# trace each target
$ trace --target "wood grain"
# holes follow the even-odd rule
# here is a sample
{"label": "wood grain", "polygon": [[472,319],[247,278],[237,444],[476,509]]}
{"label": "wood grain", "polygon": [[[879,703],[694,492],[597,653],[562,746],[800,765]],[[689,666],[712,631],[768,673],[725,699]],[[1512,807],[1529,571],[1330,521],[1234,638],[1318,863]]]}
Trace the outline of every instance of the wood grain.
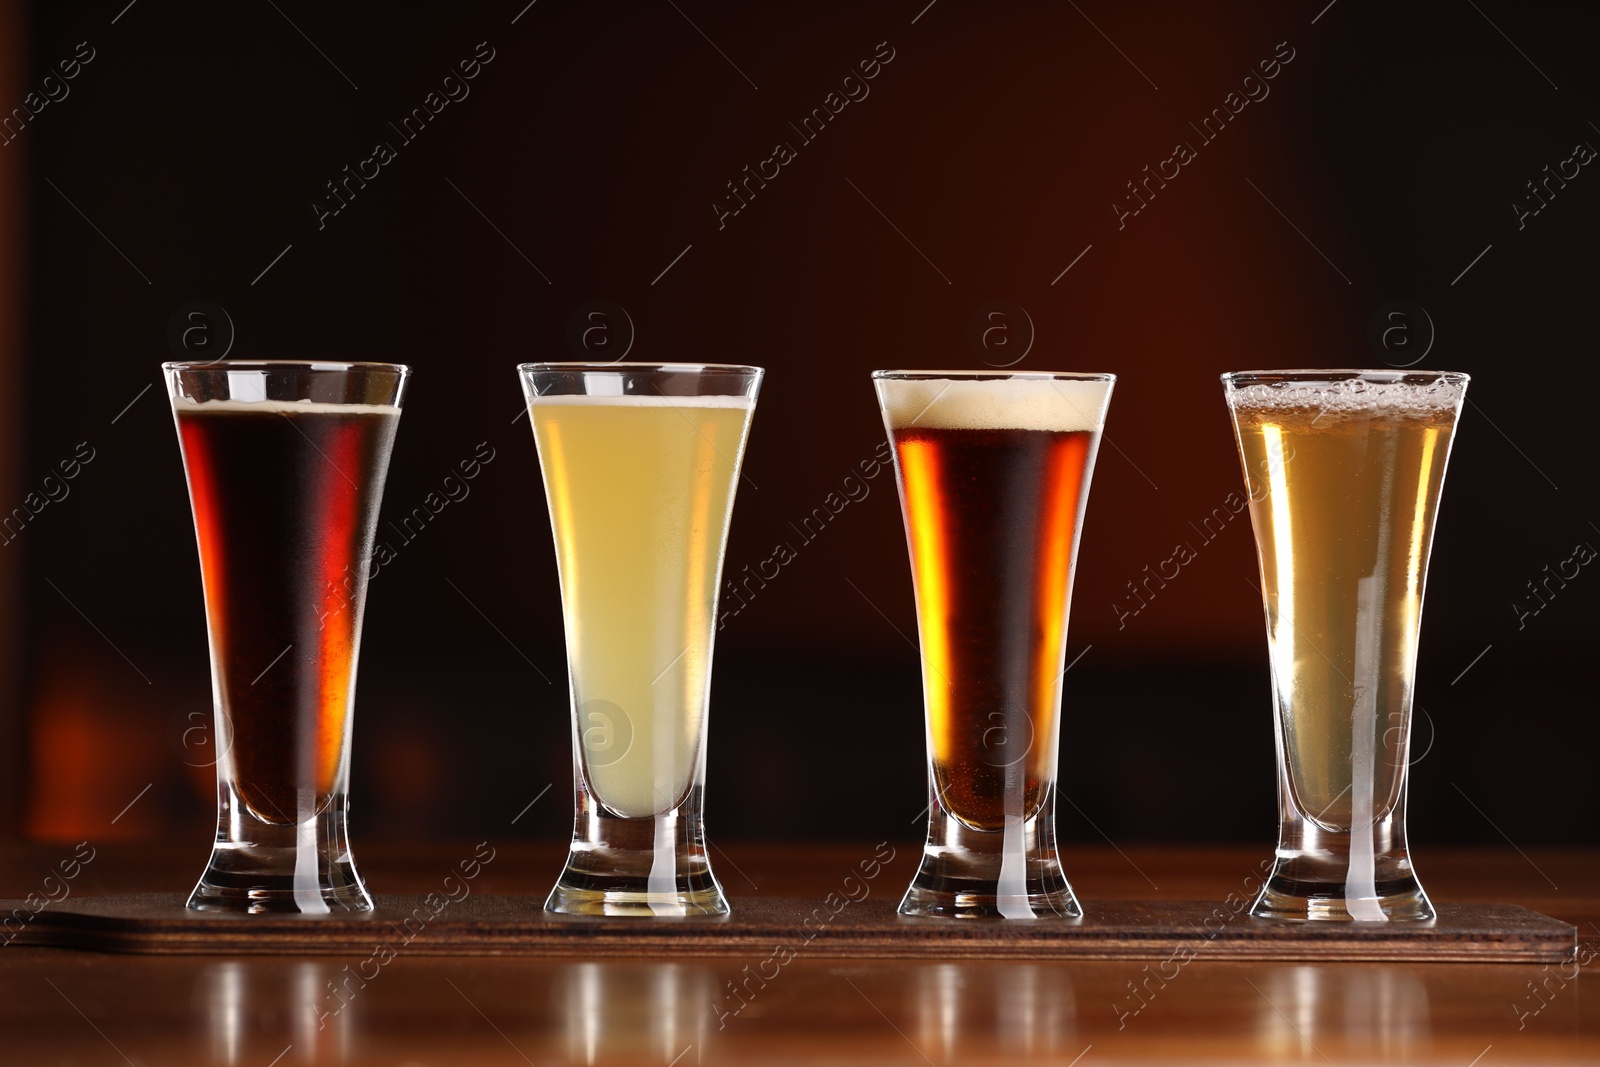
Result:
{"label": "wood grain", "polygon": [[[1448,920],[1456,902],[1491,900],[1530,907],[1578,926],[1579,957],[1564,963],[1453,962],[1433,952],[1404,962],[1361,962],[1321,954],[1304,960],[1227,958],[1201,945],[1190,962],[1072,957],[989,959],[951,955],[892,958],[827,958],[828,941],[785,962],[770,943],[744,955],[705,957],[686,945],[616,954],[585,941],[582,955],[451,955],[406,950],[382,965],[372,959],[376,918],[358,921],[365,937],[350,954],[263,955],[264,941],[231,953],[119,954],[28,946],[21,938],[0,950],[0,1064],[290,1065],[328,1062],[353,1067],[512,1067],[567,1063],[632,1067],[815,1063],[867,1067],[1040,1063],[1079,1067],[1108,1063],[1229,1065],[1413,1063],[1439,1067],[1531,1063],[1592,1067],[1600,1061],[1600,998],[1583,992],[1600,958],[1600,849],[1426,850],[1423,881]],[[1172,847],[1072,845],[1067,869],[1094,925],[1117,900],[1235,900],[1270,851],[1257,846]],[[712,846],[738,922],[755,915],[759,897],[821,900],[856,883],[843,880],[877,845],[720,842]],[[40,910],[33,924],[110,895],[154,893],[161,908],[175,906],[203,865],[209,839],[107,844],[70,884],[72,896]],[[358,859],[381,906],[443,889],[443,876],[477,850],[471,842],[372,842],[360,845]],[[538,906],[560,864],[567,842],[505,842],[473,883],[473,899],[508,898],[518,910]],[[0,843],[0,897],[47,892],[47,876],[73,845]],[[872,884],[867,904],[895,899],[913,874],[920,848],[898,842],[899,852]]]}
{"label": "wood grain", "polygon": [[[936,920],[899,917],[890,899],[824,900],[789,897],[734,898],[734,914],[718,919],[597,919],[547,915],[538,896],[472,895],[454,903],[412,895],[380,898],[377,912],[359,916],[241,916],[187,911],[179,894],[138,893],[74,898],[62,906],[41,912],[20,931],[15,943],[144,954],[239,955],[367,955],[384,946],[415,955],[577,958],[678,955],[718,958],[768,957],[780,948],[818,958],[958,960],[1181,960],[1196,958],[1299,961],[1394,961],[1556,963],[1571,957],[1577,946],[1575,927],[1515,904],[1440,904],[1438,920],[1425,924],[1276,922],[1255,919],[1208,901],[1092,900],[1085,919],[1074,921]],[[0,900],[0,914],[21,903]]]}

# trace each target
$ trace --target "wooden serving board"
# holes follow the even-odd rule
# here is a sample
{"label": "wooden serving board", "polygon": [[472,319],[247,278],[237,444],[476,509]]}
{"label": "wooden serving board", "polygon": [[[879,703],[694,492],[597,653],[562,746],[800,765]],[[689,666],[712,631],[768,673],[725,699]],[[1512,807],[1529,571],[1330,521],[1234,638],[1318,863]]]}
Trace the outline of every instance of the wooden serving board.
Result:
{"label": "wooden serving board", "polygon": [[[828,958],[1093,960],[1194,958],[1313,961],[1562,962],[1576,951],[1575,927],[1518,905],[1441,903],[1437,920],[1422,924],[1269,921],[1233,913],[1211,901],[1090,900],[1085,918],[1073,921],[946,920],[900,918],[887,898],[847,902],[836,914],[820,901],[771,897],[735,898],[732,915],[715,919],[586,918],[545,915],[541,897],[473,895],[435,911],[419,896],[382,896],[373,914],[324,916],[230,915],[187,911],[177,893],[75,897],[41,911],[16,932],[13,943],[144,954],[241,955],[371,955],[386,946],[396,952],[449,956],[620,957],[675,955],[765,958],[785,946],[796,955]],[[19,901],[0,901],[0,915],[10,914]]]}

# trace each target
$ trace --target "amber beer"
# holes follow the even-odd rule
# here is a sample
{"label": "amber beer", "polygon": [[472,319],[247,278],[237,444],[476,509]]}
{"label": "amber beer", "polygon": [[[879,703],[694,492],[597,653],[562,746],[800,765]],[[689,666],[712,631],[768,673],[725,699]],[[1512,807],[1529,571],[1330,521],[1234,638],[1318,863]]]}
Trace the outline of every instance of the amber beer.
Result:
{"label": "amber beer", "polygon": [[932,816],[924,863],[900,910],[913,915],[999,914],[1011,917],[1076,913],[1077,906],[1054,853],[1053,798],[1069,602],[1078,541],[1091,473],[1113,379],[1109,376],[1069,376],[879,372],[875,378],[895,456],[914,579],[922,657]]}
{"label": "amber beer", "polygon": [[926,701],[935,786],[944,809],[975,830],[1001,830],[1008,812],[1030,819],[1038,812],[1044,786],[1053,779],[1059,680],[1067,619],[1072,558],[1096,434],[1086,430],[937,427],[906,426],[892,431],[909,515],[930,519],[914,524],[910,537],[919,599],[919,628],[924,642]]}
{"label": "amber beer", "polygon": [[408,370],[399,365],[262,361],[165,364],[196,529],[212,666],[219,822],[210,862],[188,902],[201,910],[316,913],[373,907],[348,850],[346,808],[357,659],[378,510]]}
{"label": "amber beer", "polygon": [[1242,373],[1224,377],[1242,463],[1251,487],[1251,513],[1258,549],[1278,722],[1282,827],[1275,871],[1254,907],[1262,916],[1372,920],[1432,917],[1432,908],[1411,867],[1404,831],[1405,782],[1421,611],[1437,508],[1466,377],[1449,373],[1298,371]]}

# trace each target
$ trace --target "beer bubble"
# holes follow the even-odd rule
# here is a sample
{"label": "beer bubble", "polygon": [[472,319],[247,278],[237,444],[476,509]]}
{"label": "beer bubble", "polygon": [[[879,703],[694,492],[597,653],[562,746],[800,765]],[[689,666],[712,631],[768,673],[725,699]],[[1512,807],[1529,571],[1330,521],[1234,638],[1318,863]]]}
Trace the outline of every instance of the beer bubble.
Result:
{"label": "beer bubble", "polygon": [[578,306],[569,318],[567,329],[568,348],[574,359],[589,362],[615,363],[626,358],[635,340],[635,330],[631,317],[623,307],[613,302],[604,300],[590,300]]}
{"label": "beer bubble", "polygon": [[1402,418],[1430,418],[1453,417],[1464,399],[1465,378],[1420,370],[1411,375],[1387,371],[1377,372],[1382,378],[1338,377],[1359,372],[1330,371],[1327,378],[1314,377],[1319,372],[1283,372],[1284,379],[1230,388],[1227,402],[1239,416],[1252,419],[1317,413],[1317,417],[1368,419],[1377,414]]}
{"label": "beer bubble", "polygon": [[1014,366],[1027,356],[1035,340],[1035,331],[1031,317],[1023,307],[1010,301],[989,301],[974,311],[968,320],[967,333],[968,346],[973,355],[986,365],[1002,369]]}
{"label": "beer bubble", "polygon": [[633,724],[627,712],[614,702],[603,699],[592,699],[581,702],[578,709],[578,727],[587,767],[606,767],[616,763],[626,756],[634,740]]}
{"label": "beer bubble", "polygon": [[174,359],[186,361],[203,361],[203,365],[208,365],[226,358],[234,344],[235,330],[229,313],[219,305],[203,300],[191,300],[179,306],[170,316],[167,325],[168,348]]}

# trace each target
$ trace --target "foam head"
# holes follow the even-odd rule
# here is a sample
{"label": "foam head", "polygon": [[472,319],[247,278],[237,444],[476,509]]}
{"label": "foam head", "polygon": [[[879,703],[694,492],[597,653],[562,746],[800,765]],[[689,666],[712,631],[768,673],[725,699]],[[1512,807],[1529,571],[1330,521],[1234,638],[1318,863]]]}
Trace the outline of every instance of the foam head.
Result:
{"label": "foam head", "polygon": [[1227,399],[1234,413],[1248,419],[1292,419],[1312,412],[1317,424],[1378,416],[1405,419],[1453,419],[1464,400],[1466,381],[1464,376],[1443,375],[1427,380],[1415,380],[1348,377],[1323,379],[1301,378],[1272,382],[1228,384]]}
{"label": "foam head", "polygon": [[888,429],[1022,429],[1061,432],[1102,431],[1114,378],[1080,379],[1033,377],[975,378],[875,378],[875,384]]}
{"label": "foam head", "polygon": [[652,394],[549,394],[527,398],[532,407],[568,406],[573,407],[646,408],[701,409],[712,408],[753,409],[756,397],[737,395],[697,395],[687,396]]}
{"label": "foam head", "polygon": [[186,396],[174,396],[171,400],[175,412],[183,415],[264,414],[300,415],[309,414],[366,414],[398,416],[402,410],[397,406],[359,403],[336,403],[306,400],[228,399],[198,401]]}

